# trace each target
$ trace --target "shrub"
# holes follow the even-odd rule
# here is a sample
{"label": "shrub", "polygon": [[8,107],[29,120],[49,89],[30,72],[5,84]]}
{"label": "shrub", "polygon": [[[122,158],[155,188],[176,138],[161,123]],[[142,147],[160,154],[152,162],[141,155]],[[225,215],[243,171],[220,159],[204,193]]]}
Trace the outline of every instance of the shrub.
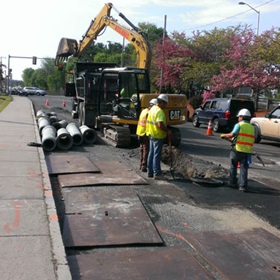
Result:
{"label": "shrub", "polygon": [[203,101],[203,97],[200,95],[195,95],[197,96],[192,96],[194,97],[190,98],[189,103],[193,108],[194,109],[198,108],[202,103]]}

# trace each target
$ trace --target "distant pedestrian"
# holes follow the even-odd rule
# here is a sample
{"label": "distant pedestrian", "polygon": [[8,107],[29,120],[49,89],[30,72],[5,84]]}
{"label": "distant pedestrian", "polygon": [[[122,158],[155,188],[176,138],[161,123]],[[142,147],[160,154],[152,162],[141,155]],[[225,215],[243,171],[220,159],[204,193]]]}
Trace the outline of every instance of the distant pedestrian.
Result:
{"label": "distant pedestrian", "polygon": [[[250,124],[251,114],[249,110],[245,109],[241,109],[237,115],[238,119],[238,123],[234,127],[231,133],[225,134],[221,134],[221,138],[225,139],[231,142],[230,161],[230,167],[229,186],[235,188],[239,187],[239,191],[246,191],[248,186],[248,179],[249,157],[251,156],[255,138],[254,130],[254,126]],[[240,163],[240,168],[239,181],[238,183],[237,177],[237,173],[238,163]]]}
{"label": "distant pedestrian", "polygon": [[169,130],[167,126],[165,113],[163,109],[165,108],[168,102],[168,96],[165,94],[160,94],[157,99],[158,103],[152,107],[148,114],[146,132],[150,139],[149,143],[150,147],[148,157],[148,166],[147,170],[148,174],[148,177],[154,177],[154,179],[159,180],[164,179],[162,175],[161,168],[161,156],[164,139],[166,138]]}
{"label": "distant pedestrian", "polygon": [[147,172],[147,159],[149,151],[149,138],[146,134],[146,124],[147,116],[152,106],[156,105],[157,103],[157,99],[156,98],[152,99],[151,99],[149,103],[149,107],[144,109],[141,113],[138,122],[136,134],[138,135],[140,144],[140,168],[142,172]]}

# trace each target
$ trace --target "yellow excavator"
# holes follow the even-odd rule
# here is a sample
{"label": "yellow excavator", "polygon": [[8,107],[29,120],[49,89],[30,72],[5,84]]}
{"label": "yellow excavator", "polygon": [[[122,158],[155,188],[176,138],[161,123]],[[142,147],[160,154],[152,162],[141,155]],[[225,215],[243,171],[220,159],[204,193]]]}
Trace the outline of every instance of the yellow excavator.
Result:
{"label": "yellow excavator", "polygon": [[[138,119],[140,114],[143,109],[149,106],[149,102],[152,98],[156,98],[159,95],[150,93],[149,69],[151,60],[151,50],[148,42],[140,30],[129,21],[123,14],[118,12],[111,3],[107,3],[91,23],[79,44],[75,39],[61,38],[56,55],[55,63],[58,67],[61,62],[67,60],[69,56],[80,57],[86,49],[98,36],[107,26],[111,28],[132,44],[135,48],[137,55],[137,67],[124,67],[118,68],[114,63],[97,63],[77,62],[74,72],[74,82],[66,84],[65,96],[73,96],[73,103],[72,114],[73,118],[78,118],[80,125],[86,125],[96,129],[100,129],[104,136],[118,147],[127,147],[130,143],[131,137],[135,135]],[[168,94],[169,100],[166,110],[167,122],[171,131],[171,139],[172,145],[177,146],[181,143],[181,137],[180,130],[172,125],[184,124],[187,120],[186,99],[186,95]],[[118,14],[131,28],[122,25],[110,15],[112,7]]]}
{"label": "yellow excavator", "polygon": [[[100,34],[108,26],[128,41],[134,46],[137,53],[137,68],[145,68],[149,69],[151,60],[151,50],[148,41],[144,37],[137,27],[132,23],[121,13],[114,7],[112,3],[106,3],[94,20],[91,22],[89,27],[84,35],[82,39],[79,44],[75,39],[62,38],[60,41],[56,56],[55,64],[58,65],[60,61],[67,60],[68,57],[72,55],[78,57],[82,55],[86,49]],[[129,24],[132,29],[129,28],[120,24],[117,20],[110,16],[111,10],[112,8],[117,12],[119,16]]]}

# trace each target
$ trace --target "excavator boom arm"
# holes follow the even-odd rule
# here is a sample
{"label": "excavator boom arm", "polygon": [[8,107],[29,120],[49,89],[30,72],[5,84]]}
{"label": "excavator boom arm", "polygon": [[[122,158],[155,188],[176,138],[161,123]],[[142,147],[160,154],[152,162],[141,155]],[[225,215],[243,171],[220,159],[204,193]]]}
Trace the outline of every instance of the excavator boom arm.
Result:
{"label": "excavator boom arm", "polygon": [[149,69],[150,65],[151,57],[151,52],[150,47],[148,42],[141,33],[122,13],[118,13],[132,28],[132,30],[122,25],[116,20],[111,17],[110,14],[113,7],[112,3],[106,3],[102,9],[93,21],[92,21],[83,38],[79,44],[75,39],[61,38],[56,55],[55,63],[57,66],[60,60],[64,61],[71,55],[77,56],[81,56],[85,50],[98,36],[102,32],[106,26],[108,26],[128,41],[135,47],[137,54],[137,68],[145,68]]}

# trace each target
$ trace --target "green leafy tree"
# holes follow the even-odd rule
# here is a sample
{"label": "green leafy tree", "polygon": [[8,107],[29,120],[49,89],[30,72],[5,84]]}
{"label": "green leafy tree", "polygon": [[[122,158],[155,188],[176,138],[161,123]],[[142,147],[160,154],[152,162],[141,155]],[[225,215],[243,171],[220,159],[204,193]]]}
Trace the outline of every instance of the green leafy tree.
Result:
{"label": "green leafy tree", "polygon": [[32,81],[33,83],[32,78],[32,76],[35,70],[32,68],[27,68],[25,69],[24,69],[22,77],[24,82],[24,85],[27,86],[33,86]]}

